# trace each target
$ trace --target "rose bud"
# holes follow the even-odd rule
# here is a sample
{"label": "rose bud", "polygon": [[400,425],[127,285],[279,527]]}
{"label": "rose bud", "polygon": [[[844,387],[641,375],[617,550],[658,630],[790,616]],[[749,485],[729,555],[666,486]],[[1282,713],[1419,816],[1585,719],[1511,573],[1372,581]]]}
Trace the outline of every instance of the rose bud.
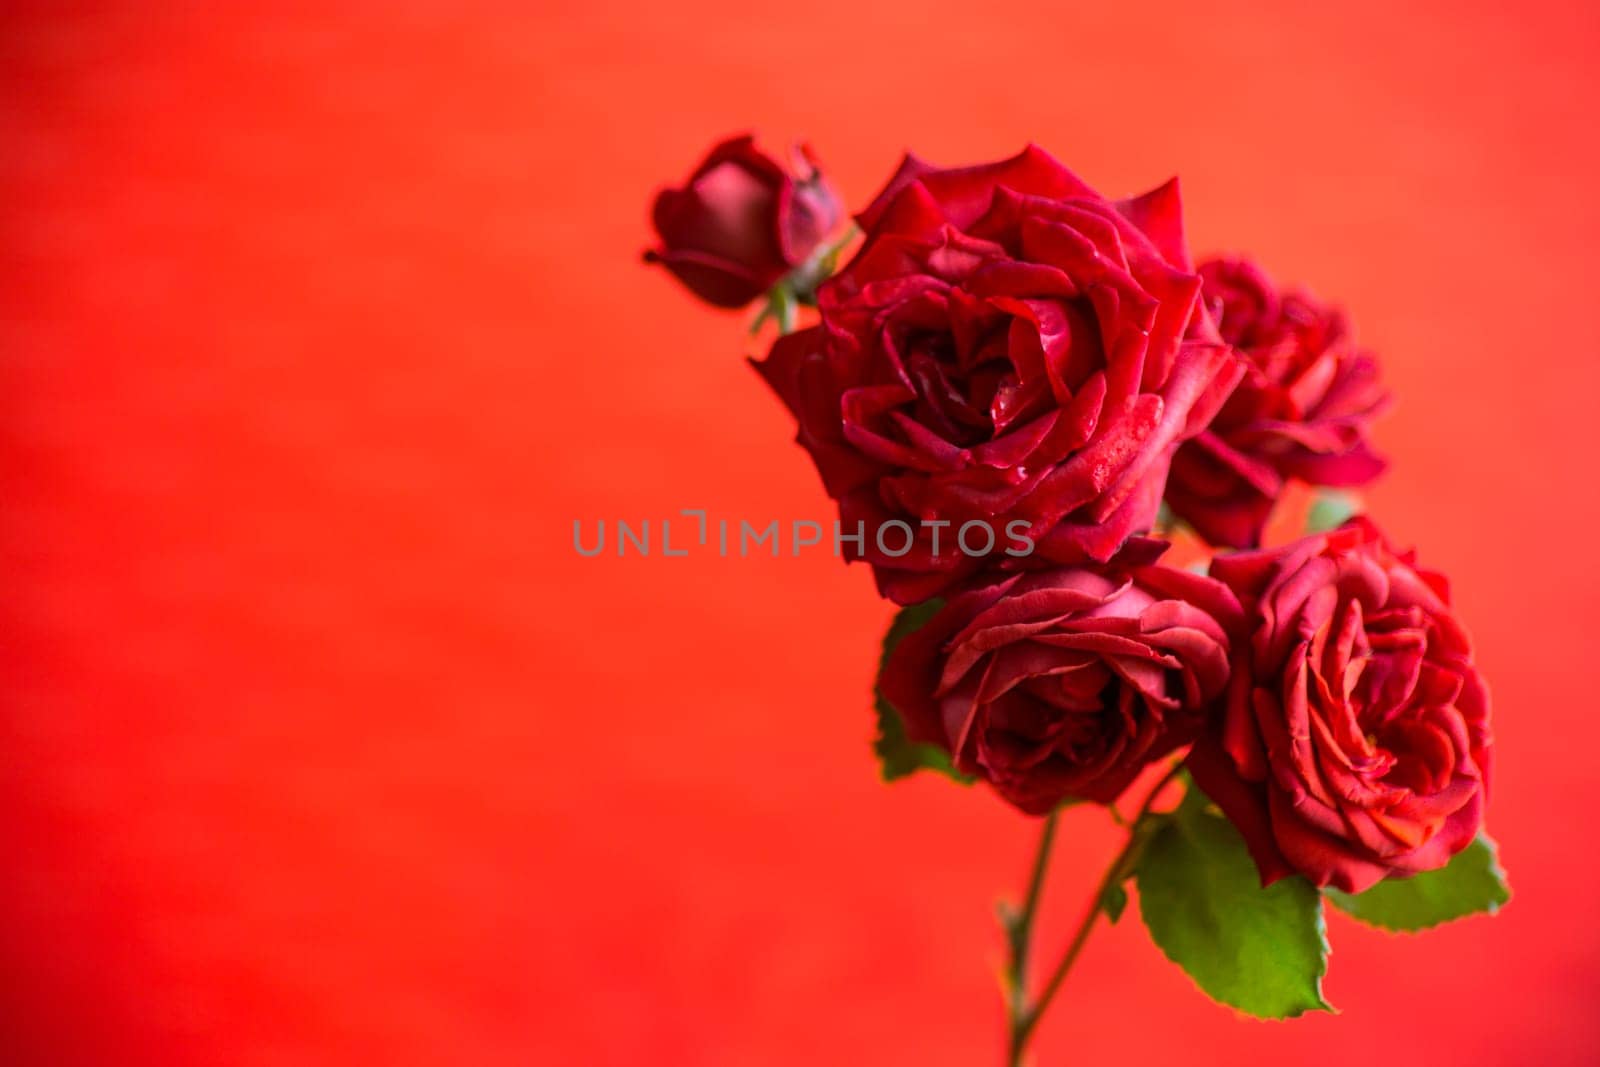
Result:
{"label": "rose bud", "polygon": [[1236,346],[1248,365],[1243,378],[1210,427],[1176,452],[1166,490],[1168,506],[1211,544],[1234,547],[1258,546],[1270,514],[1288,478],[1319,486],[1357,486],[1377,478],[1386,465],[1365,440],[1368,423],[1388,405],[1389,397],[1378,381],[1378,366],[1372,355],[1356,346],[1343,313],[1300,292],[1281,293],[1257,267],[1245,261],[1217,259],[1200,265],[1205,295],[1225,339]]}
{"label": "rose bud", "polygon": [[[798,442],[811,453],[846,533],[866,532],[859,543],[843,542],[851,557],[869,561],[882,594],[901,603],[917,603],[980,569],[985,553],[955,551],[952,532],[978,521],[996,533],[999,560],[1014,522],[1027,530],[1037,557],[1030,563],[1106,561],[1154,520],[1172,450],[1210,422],[1240,371],[1199,302],[1200,278],[1188,267],[1175,182],[1124,203],[1106,200],[1043,151],[1031,146],[1011,159],[972,168],[936,170],[911,157],[858,220],[866,236],[855,258],[817,290],[821,324],[780,338],[758,368],[798,422]],[[917,535],[908,546],[899,533],[879,536],[890,523],[907,523]]]}
{"label": "rose bud", "polygon": [[1046,813],[1068,798],[1112,802],[1150,762],[1189,742],[1201,731],[1207,707],[1223,692],[1229,675],[1229,631],[1241,621],[1239,603],[1223,584],[1187,571],[1153,565],[1117,570],[1077,566],[1022,573],[958,595],[895,647],[878,682],[881,694],[901,714],[909,739],[944,748],[959,771],[986,779],[1005,800],[1031,815]]}
{"label": "rose bud", "polygon": [[1316,884],[1357,893],[1382,879],[1439,868],[1470,843],[1480,828],[1490,769],[1489,697],[1473,660],[1469,639],[1451,611],[1445,579],[1415,565],[1412,553],[1396,554],[1371,522],[1359,517],[1339,529],[1282,547],[1217,557],[1210,572],[1236,592],[1255,628],[1248,641],[1236,641],[1232,678],[1223,712],[1192,751],[1187,764],[1196,782],[1240,829],[1265,884],[1299,871]]}
{"label": "rose bud", "polygon": [[681,189],[665,188],[657,194],[652,215],[661,246],[644,254],[648,262],[660,262],[701,299],[720,307],[739,308],[763,294],[812,253],[842,216],[841,206],[804,145],[794,150],[793,174],[754,145],[753,138],[745,134],[715,146]]}

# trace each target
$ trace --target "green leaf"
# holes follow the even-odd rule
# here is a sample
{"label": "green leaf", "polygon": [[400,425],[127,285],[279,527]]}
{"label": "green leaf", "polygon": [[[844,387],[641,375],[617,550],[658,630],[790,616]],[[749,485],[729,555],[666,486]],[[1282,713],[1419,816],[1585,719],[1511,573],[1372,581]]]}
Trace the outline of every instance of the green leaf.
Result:
{"label": "green leaf", "polygon": [[1504,872],[1498,864],[1495,842],[1482,834],[1443,868],[1402,879],[1388,879],[1355,896],[1335,889],[1323,890],[1330,903],[1364,923],[1392,931],[1415,932],[1476,913],[1493,914],[1511,898]]}
{"label": "green leaf", "polygon": [[1359,498],[1349,493],[1332,490],[1322,490],[1317,495],[1307,516],[1305,534],[1320,533],[1335,529],[1362,509]]}
{"label": "green leaf", "polygon": [[1318,890],[1302,877],[1286,878],[1262,889],[1256,869],[1236,828],[1209,809],[1202,794],[1192,787],[1178,811],[1162,819],[1145,848],[1136,871],[1141,915],[1156,944],[1214,1000],[1262,1018],[1292,1018],[1311,1010],[1333,1010],[1320,990],[1329,951]]}
{"label": "green leaf", "polygon": [[[875,705],[877,717],[877,735],[873,747],[880,761],[883,779],[888,782],[902,778],[922,769],[933,770],[965,784],[973,780],[956,770],[947,753],[935,745],[910,741],[906,734],[901,716],[875,685]],[[879,666],[880,677],[891,653],[900,641],[926,623],[943,605],[943,601],[936,598],[898,611],[884,639]]]}

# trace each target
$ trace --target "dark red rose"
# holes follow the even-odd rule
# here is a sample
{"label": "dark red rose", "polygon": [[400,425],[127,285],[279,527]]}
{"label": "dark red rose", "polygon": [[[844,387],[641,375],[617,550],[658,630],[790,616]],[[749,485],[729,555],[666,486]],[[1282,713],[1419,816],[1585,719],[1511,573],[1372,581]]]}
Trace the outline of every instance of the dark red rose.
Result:
{"label": "dark red rose", "polygon": [[721,307],[738,308],[759,297],[810,255],[840,219],[843,212],[834,193],[823,178],[808,149],[801,145],[794,154],[794,174],[756,147],[748,134],[725,141],[713,148],[682,189],[661,189],[653,206],[653,223],[662,245],[646,254],[647,261],[660,262],[701,299]]}
{"label": "dark red rose", "polygon": [[1251,639],[1235,641],[1234,666],[1224,712],[1191,752],[1188,764],[1195,780],[1241,830],[1266,884],[1298,871],[1316,884],[1358,893],[1382,879],[1438,868],[1471,842],[1480,828],[1490,769],[1489,698],[1465,632],[1451,611],[1445,579],[1415,566],[1413,553],[1397,554],[1368,520],[1359,517],[1337,530],[1278,548],[1217,557],[1210,572],[1234,590],[1255,625]]}
{"label": "dark red rose", "polygon": [[[881,592],[902,604],[923,600],[978,569],[981,561],[954,549],[953,535],[965,522],[985,522],[1004,551],[1008,524],[1026,522],[1039,561],[1105,561],[1153,521],[1173,448],[1209,423],[1237,376],[1236,362],[1198,302],[1200,283],[1183,250],[1179,197],[1174,182],[1132,201],[1109,202],[1037,147],[1013,158],[979,167],[938,171],[910,157],[859,220],[866,238],[853,260],[818,290],[821,324],[781,338],[758,368],[799,422],[798,440],[814,459],[846,533],[866,529],[865,544],[844,546],[872,565]],[[873,533],[892,520],[908,523],[918,536],[903,555],[883,551]],[[948,522],[939,551],[923,522]]]}
{"label": "dark red rose", "polygon": [[1234,547],[1258,546],[1265,524],[1288,479],[1324,486],[1356,486],[1376,479],[1386,465],[1365,440],[1367,424],[1387,406],[1390,398],[1379,382],[1374,356],[1356,346],[1343,313],[1300,292],[1279,292],[1260,269],[1246,261],[1217,259],[1200,264],[1205,297],[1225,339],[1237,347],[1248,365],[1243,378],[1210,427],[1177,450],[1166,490],[1168,506],[1211,544]]}
{"label": "dark red rose", "polygon": [[1070,797],[1109,803],[1153,760],[1192,740],[1203,726],[1206,710],[1223,693],[1229,674],[1229,631],[1242,621],[1238,602],[1224,585],[1191,572],[1155,565],[1116,570],[1079,565],[1024,573],[955,596],[926,625],[897,644],[880,679],[880,692],[901,713],[910,740],[935,744],[949,752],[958,769],[986,779],[1001,796],[1025,812],[1041,815]]}

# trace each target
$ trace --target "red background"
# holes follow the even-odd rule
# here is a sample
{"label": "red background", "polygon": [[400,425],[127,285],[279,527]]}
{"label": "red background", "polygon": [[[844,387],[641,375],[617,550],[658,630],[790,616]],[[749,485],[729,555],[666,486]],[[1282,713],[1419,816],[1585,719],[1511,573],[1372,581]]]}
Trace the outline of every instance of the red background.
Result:
{"label": "red background", "polygon": [[[994,158],[1036,139],[1110,194],[1182,175],[1197,250],[1242,250],[1351,307],[1402,401],[1378,432],[1396,462],[1372,508],[1454,581],[1496,695],[1499,777],[1490,819],[1518,893],[1507,912],[1417,938],[1390,938],[1334,916],[1330,995],[1344,1014],[1281,1025],[1242,1021],[1202,998],[1131,920],[1097,935],[1040,1039],[1041,1062],[1579,1063],[1597,1058],[1594,639],[1600,586],[1584,536],[1600,519],[1592,461],[1600,349],[1595,308],[1600,24],[1592,3],[1182,4],[692,3],[309,6],[256,16],[214,5],[9,8],[0,32],[0,375],[5,595],[0,600],[0,1043],[14,1065],[997,1063],[995,896],[1021,882],[1032,830],[987,795],[931,781],[876,783],[866,693],[887,610],[864,573],[814,551],[798,559],[578,559],[571,520],[658,519],[690,506],[733,518],[831,518],[780,409],[745,365],[741,318],[705,312],[639,259],[648,196],[730,129],[810,138],[855,206],[875,191],[905,146],[946,164]],[[1059,939],[1113,842],[1109,827],[1074,813],[1045,902]]]}

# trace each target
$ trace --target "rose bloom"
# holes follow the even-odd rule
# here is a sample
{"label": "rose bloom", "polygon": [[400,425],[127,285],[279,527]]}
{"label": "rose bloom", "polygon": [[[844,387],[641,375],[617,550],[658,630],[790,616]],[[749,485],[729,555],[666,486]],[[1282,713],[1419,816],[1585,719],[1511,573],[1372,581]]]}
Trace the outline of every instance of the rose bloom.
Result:
{"label": "rose bloom", "polygon": [[[986,522],[1004,550],[1010,522],[1026,522],[1039,559],[1058,562],[1105,561],[1154,520],[1173,448],[1209,423],[1240,371],[1199,302],[1200,278],[1188,267],[1175,182],[1131,201],[1109,202],[1037,147],[1009,159],[968,169],[936,170],[910,157],[859,220],[866,239],[851,262],[818,289],[820,324],[779,339],[758,368],[797,420],[799,441],[815,461],[847,534],[865,528],[864,544],[846,546],[872,565],[881,592],[900,603],[916,603],[979,569],[980,559],[954,549],[953,535],[965,522]],[[900,532],[879,540],[875,532],[894,519],[911,525],[918,536],[906,551]]]}
{"label": "rose bloom", "polygon": [[1265,884],[1299,871],[1316,884],[1358,893],[1382,879],[1439,868],[1472,841],[1480,828],[1490,769],[1489,698],[1465,632],[1451,611],[1445,579],[1415,566],[1412,553],[1395,553],[1370,521],[1359,517],[1338,530],[1278,548],[1217,557],[1210,572],[1234,591],[1255,623],[1252,637],[1237,643],[1225,710],[1189,755],[1193,779],[1241,830]]}
{"label": "rose bloom", "polygon": [[1195,738],[1205,721],[1206,709],[1224,690],[1229,674],[1229,632],[1242,618],[1236,597],[1222,584],[1187,571],[1152,565],[1115,570],[1079,565],[1019,574],[961,593],[895,647],[879,680],[880,692],[902,716],[910,740],[934,744],[949,752],[957,769],[986,779],[1001,796],[1025,812],[1042,815],[1070,797],[1110,803],[1149,763]]}
{"label": "rose bloom", "polygon": [[1348,487],[1367,483],[1382,473],[1386,462],[1372,450],[1365,436],[1369,422],[1386,408],[1390,398],[1379,382],[1377,363],[1370,353],[1357,347],[1343,313],[1300,292],[1280,292],[1257,266],[1242,260],[1214,259],[1200,265],[1205,297],[1224,338],[1238,348],[1247,365],[1244,376],[1210,427],[1177,450],[1166,490],[1167,505],[1211,544],[1232,547],[1259,546],[1265,524],[1289,478],[1315,485]]}
{"label": "rose bloom", "polygon": [[701,299],[719,307],[738,308],[763,294],[811,254],[842,217],[842,208],[805,146],[795,149],[792,173],[754,145],[753,138],[745,134],[716,145],[681,189],[669,188],[659,191],[651,214],[661,247],[645,253],[648,262],[660,262]]}

